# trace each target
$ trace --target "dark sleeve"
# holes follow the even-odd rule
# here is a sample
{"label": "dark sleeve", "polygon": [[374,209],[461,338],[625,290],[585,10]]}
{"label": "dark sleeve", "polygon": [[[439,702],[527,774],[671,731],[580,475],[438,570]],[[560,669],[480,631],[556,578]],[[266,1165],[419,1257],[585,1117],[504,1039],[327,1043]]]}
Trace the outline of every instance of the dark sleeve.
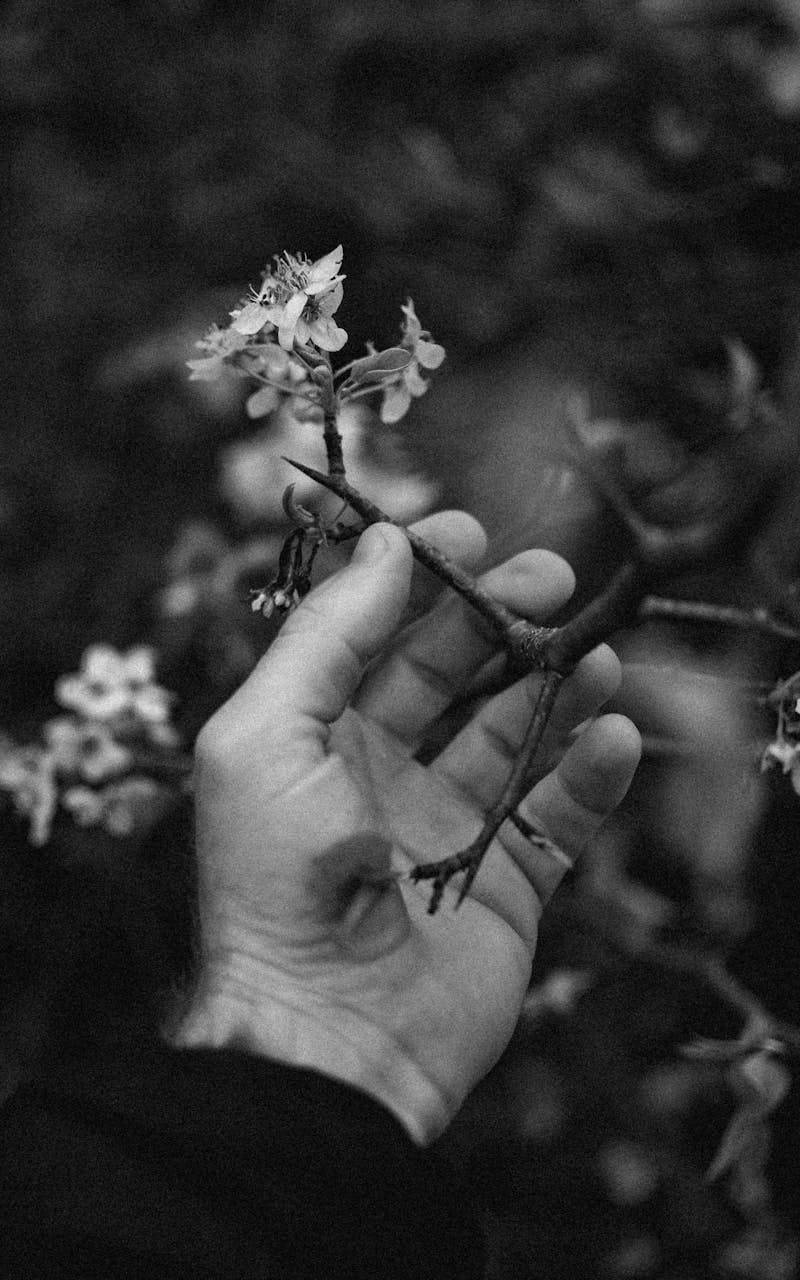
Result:
{"label": "dark sleeve", "polygon": [[24,1086],[0,1113],[0,1273],[4,1280],[59,1280],[63,1277],[164,1280],[329,1280],[341,1276],[353,1280],[476,1280],[482,1275],[482,1251],[477,1228],[447,1166],[432,1152],[418,1149],[392,1115],[368,1096],[324,1076],[236,1052],[174,1051],[156,1045],[71,1068],[67,1079],[50,1072],[46,1081]]}

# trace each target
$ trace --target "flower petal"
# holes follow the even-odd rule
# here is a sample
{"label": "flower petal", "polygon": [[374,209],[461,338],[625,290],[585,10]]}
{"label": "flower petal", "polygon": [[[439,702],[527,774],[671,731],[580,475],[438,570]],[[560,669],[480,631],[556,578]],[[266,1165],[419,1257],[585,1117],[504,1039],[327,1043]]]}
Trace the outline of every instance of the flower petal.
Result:
{"label": "flower petal", "polygon": [[337,283],[329,292],[320,297],[317,303],[317,313],[322,316],[328,318],[334,314],[342,302],[343,294],[343,289],[341,283]]}
{"label": "flower petal", "polygon": [[123,654],[111,646],[104,644],[96,644],[88,646],[82,655],[81,666],[81,672],[85,680],[91,682],[100,682],[111,685],[117,685],[123,683],[127,675],[126,662]]}
{"label": "flower petal", "polygon": [[248,397],[245,404],[246,414],[252,419],[264,416],[272,412],[279,405],[280,395],[276,388],[269,386],[263,386]]}
{"label": "flower petal", "polygon": [[403,380],[406,387],[411,396],[418,397],[423,395],[428,389],[429,383],[420,375],[418,362],[415,359],[403,372]]}
{"label": "flower petal", "polygon": [[319,291],[314,286],[327,284],[338,274],[343,258],[343,246],[340,244],[331,252],[312,263],[306,273],[306,277],[309,287],[307,292],[311,293]]}
{"label": "flower petal", "polygon": [[411,395],[403,382],[389,387],[385,390],[380,412],[381,421],[386,424],[392,424],[400,420],[407,412],[411,403]]}
{"label": "flower petal", "polygon": [[186,361],[186,365],[190,368],[191,372],[189,376],[189,381],[213,381],[218,379],[222,372],[223,364],[223,357],[219,355],[214,355],[206,357]]}
{"label": "flower petal", "polygon": [[446,353],[444,347],[436,343],[420,339],[415,344],[414,353],[421,366],[430,370],[438,368],[445,358]]}
{"label": "flower petal", "polygon": [[137,693],[134,702],[134,709],[138,718],[147,723],[163,723],[168,720],[169,715],[170,699],[168,692],[160,686],[154,685],[148,685]]}
{"label": "flower petal", "polygon": [[346,277],[342,276],[335,276],[330,279],[317,282],[310,282],[305,285],[303,290],[309,297],[313,296],[315,297],[334,287],[342,289],[341,281]]}
{"label": "flower petal", "polygon": [[279,324],[278,335],[280,346],[286,350],[291,350],[294,344],[295,332],[298,322],[307,302],[306,294],[301,291],[292,296],[284,306],[282,316]]}
{"label": "flower petal", "polygon": [[270,309],[256,302],[246,304],[241,310],[231,313],[233,318],[231,327],[238,333],[244,335],[253,335],[259,332],[270,318]]}
{"label": "flower petal", "polygon": [[333,320],[320,317],[312,322],[308,327],[310,337],[312,342],[321,350],[332,352],[340,350],[345,344],[348,338],[347,332],[337,326]]}
{"label": "flower petal", "polygon": [[406,304],[400,308],[405,317],[402,328],[404,338],[409,339],[411,343],[414,347],[422,331],[422,327],[420,322],[416,315],[413,301],[410,297]]}
{"label": "flower petal", "polygon": [[124,667],[127,680],[139,682],[146,684],[152,682],[155,677],[155,653],[153,647],[148,645],[141,645],[130,648],[124,656]]}
{"label": "flower petal", "polygon": [[275,343],[271,343],[260,349],[266,374],[272,378],[279,379],[285,375],[291,363],[289,355],[285,350]]}
{"label": "flower petal", "polygon": [[62,794],[61,801],[63,806],[70,814],[75,822],[82,826],[90,826],[99,823],[103,815],[104,806],[100,794],[86,786],[74,786],[69,788]]}

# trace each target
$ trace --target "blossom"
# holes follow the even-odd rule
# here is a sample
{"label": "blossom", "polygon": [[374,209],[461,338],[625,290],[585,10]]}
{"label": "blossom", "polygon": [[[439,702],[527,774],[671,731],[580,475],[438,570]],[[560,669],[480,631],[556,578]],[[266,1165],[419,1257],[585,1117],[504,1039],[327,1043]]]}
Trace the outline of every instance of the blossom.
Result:
{"label": "blossom", "polygon": [[406,414],[413,398],[422,396],[428,389],[428,381],[422,376],[421,369],[434,370],[440,366],[445,357],[445,351],[442,346],[432,341],[431,334],[423,329],[415,311],[413,301],[409,298],[407,304],[401,308],[404,314],[401,345],[411,353],[412,359],[403,369],[386,381],[380,413],[381,421],[390,424],[397,422]]}
{"label": "blossom", "polygon": [[108,785],[98,791],[79,785],[68,789],[62,797],[62,804],[80,826],[101,826],[111,835],[121,838],[150,829],[167,811],[171,802],[171,793],[167,788],[150,778],[142,775],[136,775]]}
{"label": "blossom", "polygon": [[132,758],[129,750],[115,740],[107,725],[100,723],[83,723],[69,717],[58,717],[44,724],[43,734],[56,770],[60,773],[77,775],[87,782],[98,783],[120,774],[130,766]]}
{"label": "blossom", "polygon": [[762,771],[776,765],[780,766],[784,774],[789,774],[792,787],[796,793],[800,795],[800,743],[792,743],[780,734],[776,739],[768,744],[763,754],[761,763]]}
{"label": "blossom", "polygon": [[84,785],[69,787],[64,793],[62,799],[63,806],[78,825],[83,826],[95,826],[101,822],[104,811],[104,805],[102,793]]}
{"label": "blossom", "polygon": [[103,643],[89,647],[83,654],[80,672],[59,678],[55,688],[56,701],[90,720],[112,722],[120,719],[137,721],[145,725],[161,725],[168,719],[171,695],[154,681],[154,652],[147,646],[134,647],[125,654]]}
{"label": "blossom", "polygon": [[189,381],[214,381],[219,377],[228,358],[245,347],[248,339],[241,333],[230,327],[223,330],[215,325],[194,345],[205,353],[202,357],[193,359],[186,362],[191,371]]}
{"label": "blossom", "polygon": [[231,313],[233,318],[232,329],[241,335],[251,336],[261,332],[268,325],[277,328],[279,346],[287,351],[293,350],[295,342],[302,346],[310,343],[324,351],[339,351],[347,340],[347,333],[336,325],[333,316],[340,306],[343,295],[342,282],[344,278],[339,272],[343,256],[343,249],[340,244],[333,251],[312,263],[305,256],[286,253],[275,259],[274,271],[265,273],[260,287],[243,307]]}
{"label": "blossom", "polygon": [[284,395],[297,395],[316,396],[316,388],[308,381],[307,370],[282,347],[275,344],[263,344],[248,350],[245,362],[247,371],[255,377],[270,380],[250,395],[245,404],[245,408],[249,417],[254,419],[272,413],[279,405]]}
{"label": "blossom", "polygon": [[276,612],[281,615],[287,614],[300,603],[301,595],[295,587],[283,587],[272,584],[268,588],[252,590],[251,609],[255,612],[260,612],[266,619]]}
{"label": "blossom", "polygon": [[36,848],[48,843],[58,802],[58,793],[55,777],[54,761],[51,753],[36,746],[12,747],[5,747],[0,758],[0,788],[8,793],[18,814],[29,819],[30,825],[29,840]]}

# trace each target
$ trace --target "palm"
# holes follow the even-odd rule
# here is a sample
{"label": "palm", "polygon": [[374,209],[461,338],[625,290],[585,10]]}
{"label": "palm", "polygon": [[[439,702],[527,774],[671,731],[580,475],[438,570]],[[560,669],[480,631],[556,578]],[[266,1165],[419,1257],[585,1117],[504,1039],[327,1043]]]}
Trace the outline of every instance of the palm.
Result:
{"label": "palm", "polygon": [[[486,858],[472,895],[456,910],[457,885],[451,889],[436,916],[429,915],[430,888],[403,880],[401,887],[409,927],[396,938],[389,917],[382,948],[377,937],[373,939],[374,954],[367,972],[359,956],[341,970],[342,996],[381,1025],[399,1042],[412,1046],[420,1065],[430,1076],[444,1060],[462,1063],[464,1092],[492,1065],[511,1035],[528,981],[540,907],[534,888],[498,841]],[[434,768],[418,765],[392,735],[356,713],[346,713],[334,728],[331,746],[352,779],[374,798],[376,831],[386,834],[392,845],[392,866],[399,871],[466,846],[480,826],[482,810]]]}

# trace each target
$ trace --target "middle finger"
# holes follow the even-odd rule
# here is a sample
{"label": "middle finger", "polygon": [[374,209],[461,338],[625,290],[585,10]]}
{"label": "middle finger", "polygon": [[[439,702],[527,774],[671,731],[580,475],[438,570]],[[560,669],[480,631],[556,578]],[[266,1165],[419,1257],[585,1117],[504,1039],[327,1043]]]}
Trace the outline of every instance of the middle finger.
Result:
{"label": "middle finger", "polygon": [[[353,703],[359,713],[379,724],[413,752],[431,726],[456,697],[460,695],[498,647],[497,639],[483,619],[459,596],[449,593],[429,614],[402,632],[395,646],[368,671]],[[559,555],[543,549],[524,552],[483,575],[478,581],[488,593],[519,615],[540,622],[564,604],[575,587],[573,571]]]}

